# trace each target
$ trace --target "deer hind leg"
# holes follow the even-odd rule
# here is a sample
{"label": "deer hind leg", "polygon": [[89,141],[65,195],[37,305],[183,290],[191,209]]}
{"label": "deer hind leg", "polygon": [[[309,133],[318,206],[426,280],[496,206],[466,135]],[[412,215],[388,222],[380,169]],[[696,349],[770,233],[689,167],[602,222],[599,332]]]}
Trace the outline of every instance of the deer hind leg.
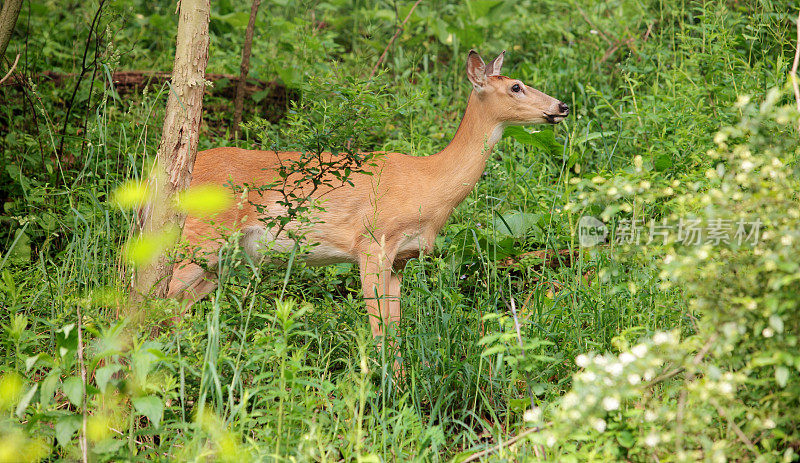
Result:
{"label": "deer hind leg", "polygon": [[173,275],[168,288],[168,297],[177,299],[182,302],[181,315],[187,311],[195,303],[216,289],[218,282],[216,274],[205,269],[198,264],[187,261],[183,261],[174,265]]}
{"label": "deer hind leg", "polygon": [[[216,255],[217,246],[208,244],[200,250],[201,255],[205,256],[208,260],[206,268],[186,259],[176,264],[173,269],[173,275],[168,288],[168,297],[179,299],[182,303],[182,313],[186,312],[193,304],[202,299],[217,288],[219,282],[216,272],[207,270],[207,268],[217,268],[219,259]],[[263,254],[260,250],[264,238],[267,233],[263,227],[252,226],[243,228],[240,243],[246,253],[258,264],[263,258]],[[217,241],[217,245],[223,244]]]}

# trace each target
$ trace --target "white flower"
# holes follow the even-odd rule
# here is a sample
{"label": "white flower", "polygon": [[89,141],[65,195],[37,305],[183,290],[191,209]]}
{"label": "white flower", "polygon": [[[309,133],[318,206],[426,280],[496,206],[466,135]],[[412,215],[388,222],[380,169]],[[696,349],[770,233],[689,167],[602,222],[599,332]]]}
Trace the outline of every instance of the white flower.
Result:
{"label": "white flower", "polygon": [[623,352],[619,357],[619,358],[623,365],[626,365],[636,360],[636,356],[628,352]]}
{"label": "white flower", "polygon": [[590,361],[589,357],[588,356],[584,354],[580,354],[575,358],[575,362],[577,366],[584,368],[585,368],[589,365]]}
{"label": "white flower", "polygon": [[734,322],[728,322],[723,325],[723,331],[726,336],[727,337],[731,337],[735,336],[738,332],[737,324]]}
{"label": "white flower", "polygon": [[792,244],[793,240],[793,237],[790,235],[784,235],[781,239],[781,244],[785,245],[783,246],[788,246]]}
{"label": "white flower", "polygon": [[776,427],[776,423],[771,419],[766,419],[763,424],[766,429],[772,429]]}
{"label": "white flower", "polygon": [[719,385],[719,390],[724,394],[729,394],[733,392],[733,386],[728,382],[721,382]]}
{"label": "white flower", "polygon": [[636,155],[634,158],[634,165],[637,172],[641,171],[643,164],[643,160],[641,155]]}
{"label": "white flower", "polygon": [[592,427],[600,433],[603,433],[605,430],[607,425],[604,419],[594,418],[591,423]]}
{"label": "white flower", "polygon": [[636,357],[641,358],[645,356],[648,350],[648,349],[647,345],[643,344],[638,344],[631,349],[631,351]]}
{"label": "white flower", "polygon": [[750,160],[746,160],[742,162],[741,167],[745,172],[748,172],[754,168],[756,166]]}
{"label": "white flower", "polygon": [[568,408],[571,408],[578,404],[578,396],[574,392],[570,392],[565,395],[563,399],[563,405]]}
{"label": "white flower", "polygon": [[748,95],[739,95],[737,99],[735,105],[738,109],[746,105],[750,102],[751,97]]}
{"label": "white flower", "polygon": [[622,373],[623,369],[623,364],[618,362],[616,362],[612,364],[607,366],[605,370],[610,374],[613,376],[618,376]]}
{"label": "white flower", "polygon": [[555,436],[551,434],[547,437],[546,441],[546,445],[549,447],[553,447],[557,442],[557,440]]}
{"label": "white flower", "polygon": [[629,374],[627,378],[629,384],[634,385],[638,384],[641,380],[641,377],[637,374]]}
{"label": "white flower", "polygon": [[620,404],[619,400],[617,398],[613,397],[605,397],[602,402],[603,408],[607,411],[611,411],[616,410],[619,408]]}
{"label": "white flower", "polygon": [[618,189],[616,187],[612,187],[608,189],[607,193],[609,196],[613,196],[617,194],[618,193]]}
{"label": "white flower", "polygon": [[645,413],[644,417],[646,421],[650,422],[655,421],[657,417],[657,413],[651,410],[647,410]]}
{"label": "white flower", "polygon": [[590,372],[586,372],[582,375],[582,379],[586,382],[591,382],[595,381],[596,377],[596,376],[593,372],[589,371]]}
{"label": "white flower", "polygon": [[670,341],[670,337],[668,333],[664,332],[657,332],[653,337],[653,342],[657,345],[659,345],[667,343]]}
{"label": "white flower", "polygon": [[659,443],[660,439],[658,435],[654,433],[651,432],[645,439],[644,441],[646,445],[650,447],[654,447]]}
{"label": "white flower", "polygon": [[542,415],[542,411],[538,406],[533,408],[525,411],[524,416],[523,414],[524,421],[529,422],[540,422]]}
{"label": "white flower", "polygon": [[774,331],[772,328],[768,327],[763,329],[762,334],[765,338],[770,338],[774,335]]}

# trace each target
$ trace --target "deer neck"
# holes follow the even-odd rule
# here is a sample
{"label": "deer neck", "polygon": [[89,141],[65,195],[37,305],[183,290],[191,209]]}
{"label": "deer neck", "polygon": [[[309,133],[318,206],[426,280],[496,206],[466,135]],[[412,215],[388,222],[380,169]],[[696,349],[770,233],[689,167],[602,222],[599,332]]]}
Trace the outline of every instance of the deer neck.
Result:
{"label": "deer neck", "polygon": [[483,174],[488,159],[494,146],[502,136],[505,124],[482,113],[482,108],[478,100],[478,96],[474,90],[470,95],[464,115],[452,140],[442,151],[433,156],[435,160],[440,194],[439,199],[449,204],[448,214],[469,195]]}

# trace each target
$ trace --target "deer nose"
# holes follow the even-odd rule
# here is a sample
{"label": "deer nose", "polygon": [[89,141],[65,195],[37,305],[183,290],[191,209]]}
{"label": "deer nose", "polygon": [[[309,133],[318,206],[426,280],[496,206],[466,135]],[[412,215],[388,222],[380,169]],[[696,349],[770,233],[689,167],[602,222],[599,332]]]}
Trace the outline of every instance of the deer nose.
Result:
{"label": "deer nose", "polygon": [[558,106],[562,114],[567,115],[569,112],[569,106],[562,102],[560,102]]}

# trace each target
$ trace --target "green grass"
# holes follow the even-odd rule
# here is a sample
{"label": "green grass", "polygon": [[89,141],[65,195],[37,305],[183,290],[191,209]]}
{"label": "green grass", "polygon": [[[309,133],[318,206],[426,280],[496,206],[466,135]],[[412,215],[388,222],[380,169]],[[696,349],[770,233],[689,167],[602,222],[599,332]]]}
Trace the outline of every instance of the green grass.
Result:
{"label": "green grass", "polygon": [[[636,154],[654,166],[653,179],[689,182],[703,179],[715,131],[740,117],[733,103],[742,94],[761,100],[766,89],[783,85],[793,52],[790,12],[782,2],[547,1],[539,2],[423,2],[387,57],[385,77],[406,113],[369,134],[385,148],[424,156],[440,150],[455,132],[469,89],[463,70],[465,53],[474,46],[487,55],[507,48],[506,72],[570,103],[574,115],[552,130],[558,149],[523,144],[508,136],[498,145],[479,186],[455,212],[430,256],[410,262],[404,272],[403,319],[396,352],[377,351],[370,336],[356,269],[346,265],[321,268],[294,267],[282,303],[283,269],[273,269],[257,276],[232,263],[230,275],[211,298],[200,303],[171,330],[153,328],[176,309],[173,301],[153,301],[148,323],[141,327],[117,318],[125,287],[117,267],[132,217],[110,205],[111,194],[124,179],[140,177],[145,158],[156,153],[166,91],[114,98],[105,69],[170,70],[176,21],[169,2],[147,9],[142,2],[112,2],[103,17],[99,72],[80,85],[66,146],[76,159],[70,163],[54,155],[74,79],[60,87],[40,80],[35,89],[0,88],[0,225],[0,322],[6,334],[0,341],[1,438],[11,446],[3,459],[79,460],[81,403],[79,346],[86,364],[88,401],[85,406],[91,454],[99,460],[151,460],[444,461],[499,444],[524,429],[523,412],[532,406],[553,407],[571,387],[576,355],[589,351],[614,351],[660,329],[693,333],[695,318],[680,289],[662,289],[656,264],[642,257],[620,265],[610,247],[581,252],[574,265],[543,266],[525,253],[536,250],[576,250],[575,226],[581,214],[563,209],[577,194],[569,179],[629,171]],[[327,3],[283,2],[262,6],[253,52],[253,76],[296,87],[305,75],[321,75],[336,58],[344,75],[366,76],[410,4],[340,0]],[[34,75],[46,70],[76,72],[97,3],[40,1],[24,7],[8,56],[25,51],[24,73]],[[213,2],[211,72],[237,73],[241,35],[250,5]],[[490,455],[499,461],[534,458],[534,444],[526,441]],[[534,216],[532,225],[512,235],[496,225],[514,213]],[[623,444],[611,439],[598,443],[586,442],[574,458],[600,458],[592,450],[608,444],[624,454]],[[230,144],[227,139],[209,137],[205,126],[200,149]],[[406,375],[393,378],[391,355],[402,357]],[[519,349],[510,304],[518,309],[523,349]],[[254,130],[238,145],[257,148]],[[658,205],[648,212],[656,217],[674,206]]]}

